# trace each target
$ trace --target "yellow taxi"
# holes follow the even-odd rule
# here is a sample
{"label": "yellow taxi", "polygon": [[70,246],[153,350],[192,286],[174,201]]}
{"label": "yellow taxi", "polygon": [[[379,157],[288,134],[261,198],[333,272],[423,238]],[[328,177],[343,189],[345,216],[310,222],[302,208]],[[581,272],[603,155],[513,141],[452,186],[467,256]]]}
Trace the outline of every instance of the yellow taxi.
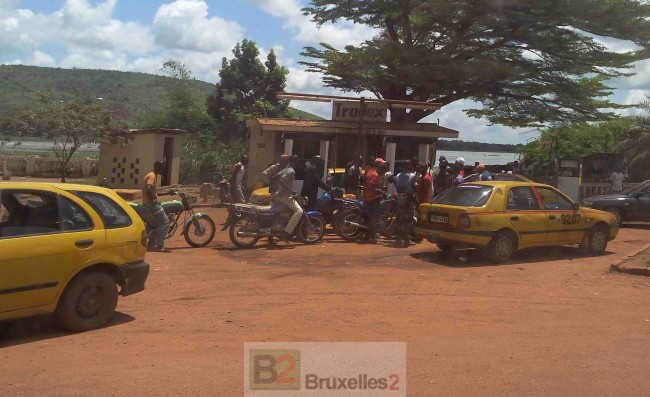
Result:
{"label": "yellow taxi", "polygon": [[495,181],[461,184],[434,198],[433,203],[419,205],[419,220],[415,227],[416,234],[436,244],[442,251],[470,247],[482,249],[490,259],[496,262],[507,262],[517,250],[533,247],[559,245],[577,244],[596,256],[604,252],[609,241],[615,238],[619,229],[616,218],[610,213],[580,206],[552,186],[529,182]]}
{"label": "yellow taxi", "polygon": [[83,185],[13,182],[0,182],[0,321],[54,312],[58,321],[64,328],[75,331],[84,331],[102,326],[113,316],[119,295],[125,296],[143,291],[150,267],[144,260],[147,237],[144,224],[133,209],[113,191],[105,188]]}

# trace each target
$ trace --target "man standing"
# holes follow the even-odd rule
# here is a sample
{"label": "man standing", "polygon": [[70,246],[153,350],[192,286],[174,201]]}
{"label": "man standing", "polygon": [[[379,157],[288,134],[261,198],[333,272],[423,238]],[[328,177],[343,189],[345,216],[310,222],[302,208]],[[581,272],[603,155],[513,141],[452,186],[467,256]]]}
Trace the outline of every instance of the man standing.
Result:
{"label": "man standing", "polygon": [[479,175],[479,181],[491,181],[492,177],[490,173],[486,170],[484,165],[479,163],[476,167],[476,171]]}
{"label": "man standing", "polygon": [[277,202],[286,205],[292,214],[288,222],[280,236],[280,239],[286,242],[293,233],[296,226],[298,224],[303,213],[301,208],[294,198],[293,184],[295,177],[295,169],[299,164],[298,158],[292,155],[289,159],[288,166],[280,171],[276,175],[278,188],[273,199]]}
{"label": "man standing", "polygon": [[412,163],[404,163],[402,171],[395,176],[395,183],[398,195],[396,212],[397,220],[396,244],[401,247],[408,247],[410,243],[409,241],[412,233],[412,229],[414,209],[414,205],[416,202],[416,192],[419,188],[414,171],[413,173]]}
{"label": "man standing", "polygon": [[621,171],[620,167],[616,167],[609,177],[608,179],[610,180],[611,184],[611,192],[615,194],[616,194],[620,193],[623,189],[623,182],[625,178],[624,174]]}
{"label": "man standing", "polygon": [[235,203],[245,203],[245,199],[243,189],[243,184],[245,179],[246,167],[248,160],[248,155],[242,155],[239,162],[235,165],[232,176],[231,180],[234,186],[233,193],[233,199]]}
{"label": "man standing", "polygon": [[434,189],[434,197],[440,194],[449,188],[448,166],[448,162],[445,158],[441,156],[441,159],[439,165],[439,171],[436,177],[436,181]]}
{"label": "man standing", "polygon": [[386,162],[380,158],[376,158],[373,164],[368,167],[365,174],[364,190],[363,195],[364,202],[368,204],[370,208],[370,219],[368,232],[363,242],[373,244],[377,243],[376,237],[381,211],[380,202],[382,193],[379,175],[377,170],[377,166],[382,165]]}
{"label": "man standing", "polygon": [[159,252],[171,252],[164,247],[164,242],[168,229],[169,223],[169,219],[160,203],[158,202],[157,191],[158,176],[164,172],[165,166],[163,161],[155,161],[153,171],[147,174],[144,179],[144,183],[142,191],[142,202],[144,207],[148,210],[151,215],[147,222],[150,228],[149,234],[148,251]]}
{"label": "man standing", "polygon": [[324,190],[329,191],[330,189],[324,181],[319,177],[319,167],[323,167],[323,163],[319,155],[315,155],[311,160],[306,162],[305,166],[303,186],[302,185],[301,196],[306,196],[308,199],[308,203],[306,208],[309,212],[315,208],[318,195],[318,189],[319,187]]}
{"label": "man standing", "polygon": [[361,175],[361,169],[362,157],[355,154],[355,157],[353,158],[351,166],[348,168],[346,176],[346,193],[352,194],[358,197],[359,195],[359,183]]}
{"label": "man standing", "polygon": [[418,167],[418,176],[419,174],[417,185],[417,204],[429,203],[430,191],[432,185],[432,181],[430,176],[427,171],[427,167],[425,163],[420,163]]}

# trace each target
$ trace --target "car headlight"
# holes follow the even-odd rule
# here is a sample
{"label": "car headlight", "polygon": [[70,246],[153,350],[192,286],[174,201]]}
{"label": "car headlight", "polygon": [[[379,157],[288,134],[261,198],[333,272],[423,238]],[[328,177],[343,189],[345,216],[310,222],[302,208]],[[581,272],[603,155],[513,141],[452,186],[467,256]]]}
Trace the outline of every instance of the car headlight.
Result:
{"label": "car headlight", "polygon": [[581,204],[582,206],[589,207],[593,206],[593,201],[583,200]]}

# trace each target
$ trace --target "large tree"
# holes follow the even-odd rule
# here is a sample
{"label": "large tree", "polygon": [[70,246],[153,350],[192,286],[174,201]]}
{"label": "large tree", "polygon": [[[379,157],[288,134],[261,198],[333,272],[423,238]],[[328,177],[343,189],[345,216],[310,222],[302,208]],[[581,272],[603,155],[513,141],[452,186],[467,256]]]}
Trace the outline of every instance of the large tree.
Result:
{"label": "large tree", "polygon": [[233,51],[233,58],[229,60],[224,57],[222,61],[222,67],[219,73],[221,79],[215,88],[215,94],[208,97],[208,112],[217,122],[223,126],[223,131],[227,137],[244,137],[246,130],[244,124],[247,119],[254,117],[291,117],[288,109],[289,101],[281,101],[276,98],[276,92],[284,90],[286,83],[287,69],[279,65],[274,50],[270,51],[264,65],[259,58],[259,51],[254,41],[244,39],[241,44],[237,44]]}
{"label": "large tree", "polygon": [[61,182],[65,182],[67,174],[67,165],[79,148],[90,143],[127,143],[128,126],[122,119],[115,110],[107,107],[100,101],[95,98],[87,97],[78,97],[71,101],[65,102],[43,98],[41,104],[33,110],[27,111],[8,121],[8,131],[14,135],[21,135],[42,136],[53,142],[53,151],[59,162],[59,167]]}
{"label": "large tree", "polygon": [[[322,48],[307,47],[302,54],[315,60],[304,63],[310,71],[323,73],[325,85],[353,92],[372,91],[378,98],[432,102],[444,105],[463,99],[470,99],[482,103],[482,108],[466,111],[469,116],[487,118],[490,122],[512,126],[537,126],[551,124],[558,121],[567,122],[601,120],[613,115],[607,111],[622,106],[611,103],[607,98],[612,89],[605,84],[609,78],[629,75],[634,62],[648,57],[650,34],[650,6],[647,1],[630,0],[360,0],[313,0],[303,11],[319,24],[346,20],[371,26],[379,32],[374,38],[358,46],[348,46],[341,50],[322,42]],[[415,122],[431,114],[432,110],[416,110],[392,109],[392,121]],[[608,38],[625,40],[636,45],[637,50],[618,53],[601,44]]]}
{"label": "large tree", "polygon": [[[620,142],[618,148],[626,154],[631,177],[635,180],[642,180],[650,178],[650,167],[647,166],[650,164],[650,118],[647,114],[635,116],[631,120],[632,125],[627,131],[623,138]],[[641,106],[647,111],[650,110],[650,103],[646,102]]]}

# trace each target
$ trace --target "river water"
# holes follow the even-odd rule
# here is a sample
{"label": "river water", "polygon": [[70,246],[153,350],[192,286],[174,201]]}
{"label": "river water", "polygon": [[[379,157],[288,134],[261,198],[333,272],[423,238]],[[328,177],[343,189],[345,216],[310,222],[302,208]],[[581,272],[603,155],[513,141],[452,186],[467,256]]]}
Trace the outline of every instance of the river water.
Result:
{"label": "river water", "polygon": [[516,153],[492,152],[481,152],[459,151],[437,150],[435,160],[437,165],[439,156],[445,156],[449,163],[454,163],[458,157],[464,157],[466,166],[472,166],[477,162],[487,165],[505,165],[519,159],[519,155]]}

